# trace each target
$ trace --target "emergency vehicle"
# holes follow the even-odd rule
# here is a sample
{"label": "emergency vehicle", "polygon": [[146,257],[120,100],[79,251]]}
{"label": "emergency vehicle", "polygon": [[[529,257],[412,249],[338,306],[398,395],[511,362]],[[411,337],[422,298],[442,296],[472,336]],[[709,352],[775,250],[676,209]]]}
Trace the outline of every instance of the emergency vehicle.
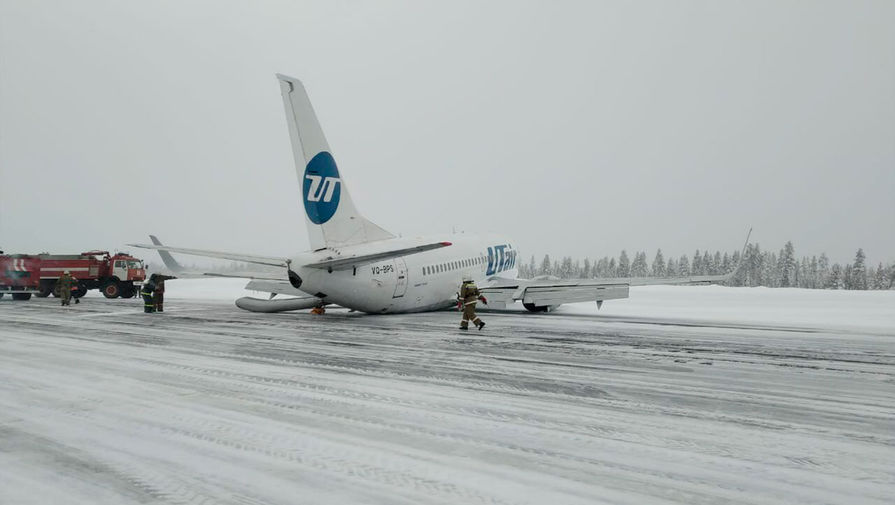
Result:
{"label": "emergency vehicle", "polygon": [[106,298],[132,298],[137,294],[139,287],[145,279],[145,269],[142,261],[125,253],[111,254],[107,251],[89,251],[74,255],[59,255],[49,254],[0,256],[5,259],[0,267],[0,285],[9,287],[9,291],[22,291],[14,296],[15,299],[28,299],[33,292],[37,297],[57,296],[56,283],[66,270],[77,279],[77,289],[72,291],[72,296],[80,298],[90,289],[100,289]]}
{"label": "emergency vehicle", "polygon": [[39,293],[40,281],[40,277],[32,274],[37,270],[36,262],[32,257],[25,255],[3,255],[0,250],[0,299],[8,293],[12,295],[13,300],[26,300],[30,299],[32,294]]}

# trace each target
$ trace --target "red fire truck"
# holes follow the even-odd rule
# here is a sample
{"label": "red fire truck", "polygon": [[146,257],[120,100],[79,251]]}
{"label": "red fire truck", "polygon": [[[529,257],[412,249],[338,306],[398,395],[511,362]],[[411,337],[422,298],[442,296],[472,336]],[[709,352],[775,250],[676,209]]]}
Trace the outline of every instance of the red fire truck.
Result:
{"label": "red fire truck", "polygon": [[10,288],[26,284],[20,279],[28,279],[29,294],[22,293],[15,299],[29,299],[31,293],[35,293],[38,297],[57,296],[56,283],[66,269],[78,280],[78,289],[71,292],[74,297],[82,297],[89,289],[100,289],[106,298],[130,298],[134,297],[145,278],[145,270],[142,261],[125,253],[120,253],[113,255],[106,251],[89,251],[76,255],[53,255],[49,254],[27,255],[11,255],[6,263],[12,262],[13,269],[0,265],[0,276],[7,269],[7,278],[18,278],[18,284],[10,284]]}
{"label": "red fire truck", "polygon": [[32,294],[39,293],[40,281],[40,277],[32,274],[39,268],[36,264],[38,262],[30,256],[24,255],[3,255],[0,250],[0,299],[7,293],[12,295],[13,300],[29,300]]}

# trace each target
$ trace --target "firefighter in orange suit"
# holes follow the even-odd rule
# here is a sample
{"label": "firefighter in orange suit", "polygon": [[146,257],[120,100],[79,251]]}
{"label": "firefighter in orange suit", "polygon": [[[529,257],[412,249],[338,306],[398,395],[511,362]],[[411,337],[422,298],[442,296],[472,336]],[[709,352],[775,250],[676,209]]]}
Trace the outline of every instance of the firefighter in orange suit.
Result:
{"label": "firefighter in orange suit", "polygon": [[458,305],[463,314],[460,326],[460,330],[468,330],[468,324],[470,320],[481,330],[486,324],[475,314],[475,309],[478,299],[487,305],[487,301],[475,284],[471,277],[464,276],[463,282],[460,289],[458,299]]}

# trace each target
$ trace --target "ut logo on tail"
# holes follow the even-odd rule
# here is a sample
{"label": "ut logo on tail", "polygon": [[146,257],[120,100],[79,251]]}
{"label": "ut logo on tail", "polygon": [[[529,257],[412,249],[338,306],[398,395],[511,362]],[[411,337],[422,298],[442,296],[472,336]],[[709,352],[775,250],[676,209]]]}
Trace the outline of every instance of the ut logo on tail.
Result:
{"label": "ut logo on tail", "polygon": [[322,151],[313,157],[306,167],[302,184],[304,205],[306,213],[310,221],[315,224],[323,224],[330,220],[338,209],[342,184],[335,161],[329,152]]}
{"label": "ut logo on tail", "polygon": [[318,175],[306,175],[305,177],[311,181],[307,197],[307,200],[311,202],[318,202],[322,200],[325,202],[331,202],[335,191],[340,181],[339,177],[326,177],[325,179]]}

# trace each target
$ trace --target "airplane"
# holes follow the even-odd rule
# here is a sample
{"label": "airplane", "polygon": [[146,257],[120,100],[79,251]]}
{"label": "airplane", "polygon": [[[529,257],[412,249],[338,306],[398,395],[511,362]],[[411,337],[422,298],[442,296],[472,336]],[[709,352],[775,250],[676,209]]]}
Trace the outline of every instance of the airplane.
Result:
{"label": "airplane", "polygon": [[[559,280],[552,278],[518,279],[518,250],[509,238],[496,234],[437,235],[422,237],[399,237],[370,221],[358,211],[333,156],[304,86],[298,79],[277,74],[285,109],[288,129],[300,186],[311,250],[289,256],[275,257],[166,246],[159,244],[128,244],[135,247],[158,250],[160,254],[175,253],[233,260],[283,269],[279,279],[251,279],[245,289],[272,293],[269,301],[246,296],[236,301],[237,307],[254,312],[278,312],[312,307],[321,303],[333,304],[371,314],[389,314],[443,310],[456,305],[458,288],[465,277],[474,280],[487,298],[489,309],[503,309],[518,302],[531,312],[548,312],[565,303],[596,302],[599,308],[605,300],[628,298],[630,286],[661,284],[705,284],[722,282],[732,277],[740,265],[725,275],[695,276],[680,278],[626,278]],[[278,293],[296,298],[273,299]]]}

